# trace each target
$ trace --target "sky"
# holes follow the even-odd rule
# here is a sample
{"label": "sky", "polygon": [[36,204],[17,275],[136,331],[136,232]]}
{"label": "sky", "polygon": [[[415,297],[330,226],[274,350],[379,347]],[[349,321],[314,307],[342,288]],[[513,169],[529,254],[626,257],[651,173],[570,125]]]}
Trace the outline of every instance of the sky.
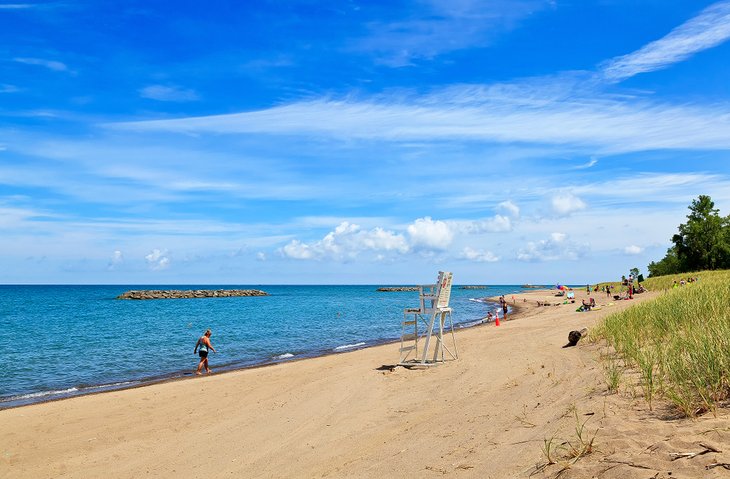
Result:
{"label": "sky", "polygon": [[580,284],[616,279],[663,257],[694,198],[708,194],[723,216],[730,212],[730,1],[676,0],[564,0],[210,1],[90,1],[26,2],[0,3],[0,284],[419,284],[433,282],[439,270],[453,271],[456,284]]}

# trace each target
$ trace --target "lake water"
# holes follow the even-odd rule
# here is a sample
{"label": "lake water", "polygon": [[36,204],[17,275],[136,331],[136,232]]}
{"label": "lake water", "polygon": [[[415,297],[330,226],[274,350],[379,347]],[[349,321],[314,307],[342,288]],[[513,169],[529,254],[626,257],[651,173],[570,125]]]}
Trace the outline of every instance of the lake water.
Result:
{"label": "lake water", "polygon": [[[209,327],[213,333],[211,340],[219,353],[210,355],[211,367],[217,371],[240,368],[326,354],[334,354],[399,339],[404,308],[418,306],[418,292],[377,292],[374,285],[340,286],[250,285],[60,286],[0,285],[0,342],[3,348],[4,365],[0,370],[0,408],[8,407],[98,391],[132,386],[191,374],[199,361],[193,350],[198,337]],[[498,304],[485,301],[485,297],[514,294],[523,290],[520,286],[500,285],[476,290],[453,287],[451,301],[455,325],[462,327],[480,323],[488,310],[496,311]],[[115,299],[119,294],[132,289],[262,289],[270,295],[263,297],[207,298],[132,301]],[[384,364],[398,361],[394,358],[383,358]]]}

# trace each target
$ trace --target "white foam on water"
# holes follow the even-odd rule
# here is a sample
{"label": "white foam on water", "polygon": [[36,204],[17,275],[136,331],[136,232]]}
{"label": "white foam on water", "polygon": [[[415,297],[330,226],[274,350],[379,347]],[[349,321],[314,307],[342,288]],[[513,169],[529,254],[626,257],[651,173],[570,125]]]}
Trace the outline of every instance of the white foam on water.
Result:
{"label": "white foam on water", "polygon": [[285,353],[274,357],[274,359],[287,359],[295,356],[294,355],[294,354],[289,353]]}
{"label": "white foam on water", "polygon": [[120,382],[91,386],[83,388],[85,390],[100,389],[109,388],[113,388],[137,383],[137,381],[126,381],[124,382]]}
{"label": "white foam on water", "polygon": [[339,346],[334,348],[335,351],[339,351],[343,350],[350,349],[362,346],[363,346],[367,343],[361,342],[358,343],[345,345]]}
{"label": "white foam on water", "polygon": [[14,401],[30,399],[43,397],[56,395],[69,394],[74,392],[78,392],[78,388],[73,387],[67,389],[61,390],[43,391],[39,392],[20,395],[8,397],[3,401]]}
{"label": "white foam on water", "polygon": [[122,382],[119,382],[97,385],[78,388],[77,387],[73,387],[61,390],[42,391],[28,394],[18,395],[0,399],[0,402],[7,402],[22,401],[47,397],[52,396],[58,396],[69,395],[81,391],[83,392],[101,389],[114,388],[139,383],[136,381],[126,381]]}

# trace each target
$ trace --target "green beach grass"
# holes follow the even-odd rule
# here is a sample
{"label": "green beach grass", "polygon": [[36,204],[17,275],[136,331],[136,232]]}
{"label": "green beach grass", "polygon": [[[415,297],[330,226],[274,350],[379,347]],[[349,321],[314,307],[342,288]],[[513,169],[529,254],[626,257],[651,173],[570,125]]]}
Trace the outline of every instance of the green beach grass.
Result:
{"label": "green beach grass", "polygon": [[[656,398],[668,399],[686,416],[692,416],[715,410],[719,403],[730,397],[730,269],[650,278],[643,283],[649,290],[666,292],[654,300],[642,303],[619,313],[608,316],[593,332],[594,339],[607,341],[614,351],[606,360],[638,372],[640,385],[650,408]],[[673,288],[673,282],[696,276],[700,281]],[[608,384],[616,386],[615,368],[605,368],[615,377],[607,378]]]}

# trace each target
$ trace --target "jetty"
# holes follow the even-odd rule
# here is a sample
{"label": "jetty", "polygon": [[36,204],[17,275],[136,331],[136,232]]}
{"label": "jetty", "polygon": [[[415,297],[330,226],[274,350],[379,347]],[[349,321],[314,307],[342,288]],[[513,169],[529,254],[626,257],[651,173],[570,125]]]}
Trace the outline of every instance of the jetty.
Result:
{"label": "jetty", "polygon": [[487,286],[481,285],[462,285],[464,286],[459,286],[458,289],[469,290],[476,290],[487,289]]}
{"label": "jetty", "polygon": [[268,296],[268,293],[260,290],[243,290],[239,289],[229,290],[220,289],[218,290],[131,290],[120,295],[115,299],[145,300],[152,299],[176,299],[199,298],[237,297],[260,296]]}
{"label": "jetty", "polygon": [[400,286],[398,287],[381,287],[376,290],[376,291],[381,292],[404,292],[419,291],[419,288],[416,286]]}

